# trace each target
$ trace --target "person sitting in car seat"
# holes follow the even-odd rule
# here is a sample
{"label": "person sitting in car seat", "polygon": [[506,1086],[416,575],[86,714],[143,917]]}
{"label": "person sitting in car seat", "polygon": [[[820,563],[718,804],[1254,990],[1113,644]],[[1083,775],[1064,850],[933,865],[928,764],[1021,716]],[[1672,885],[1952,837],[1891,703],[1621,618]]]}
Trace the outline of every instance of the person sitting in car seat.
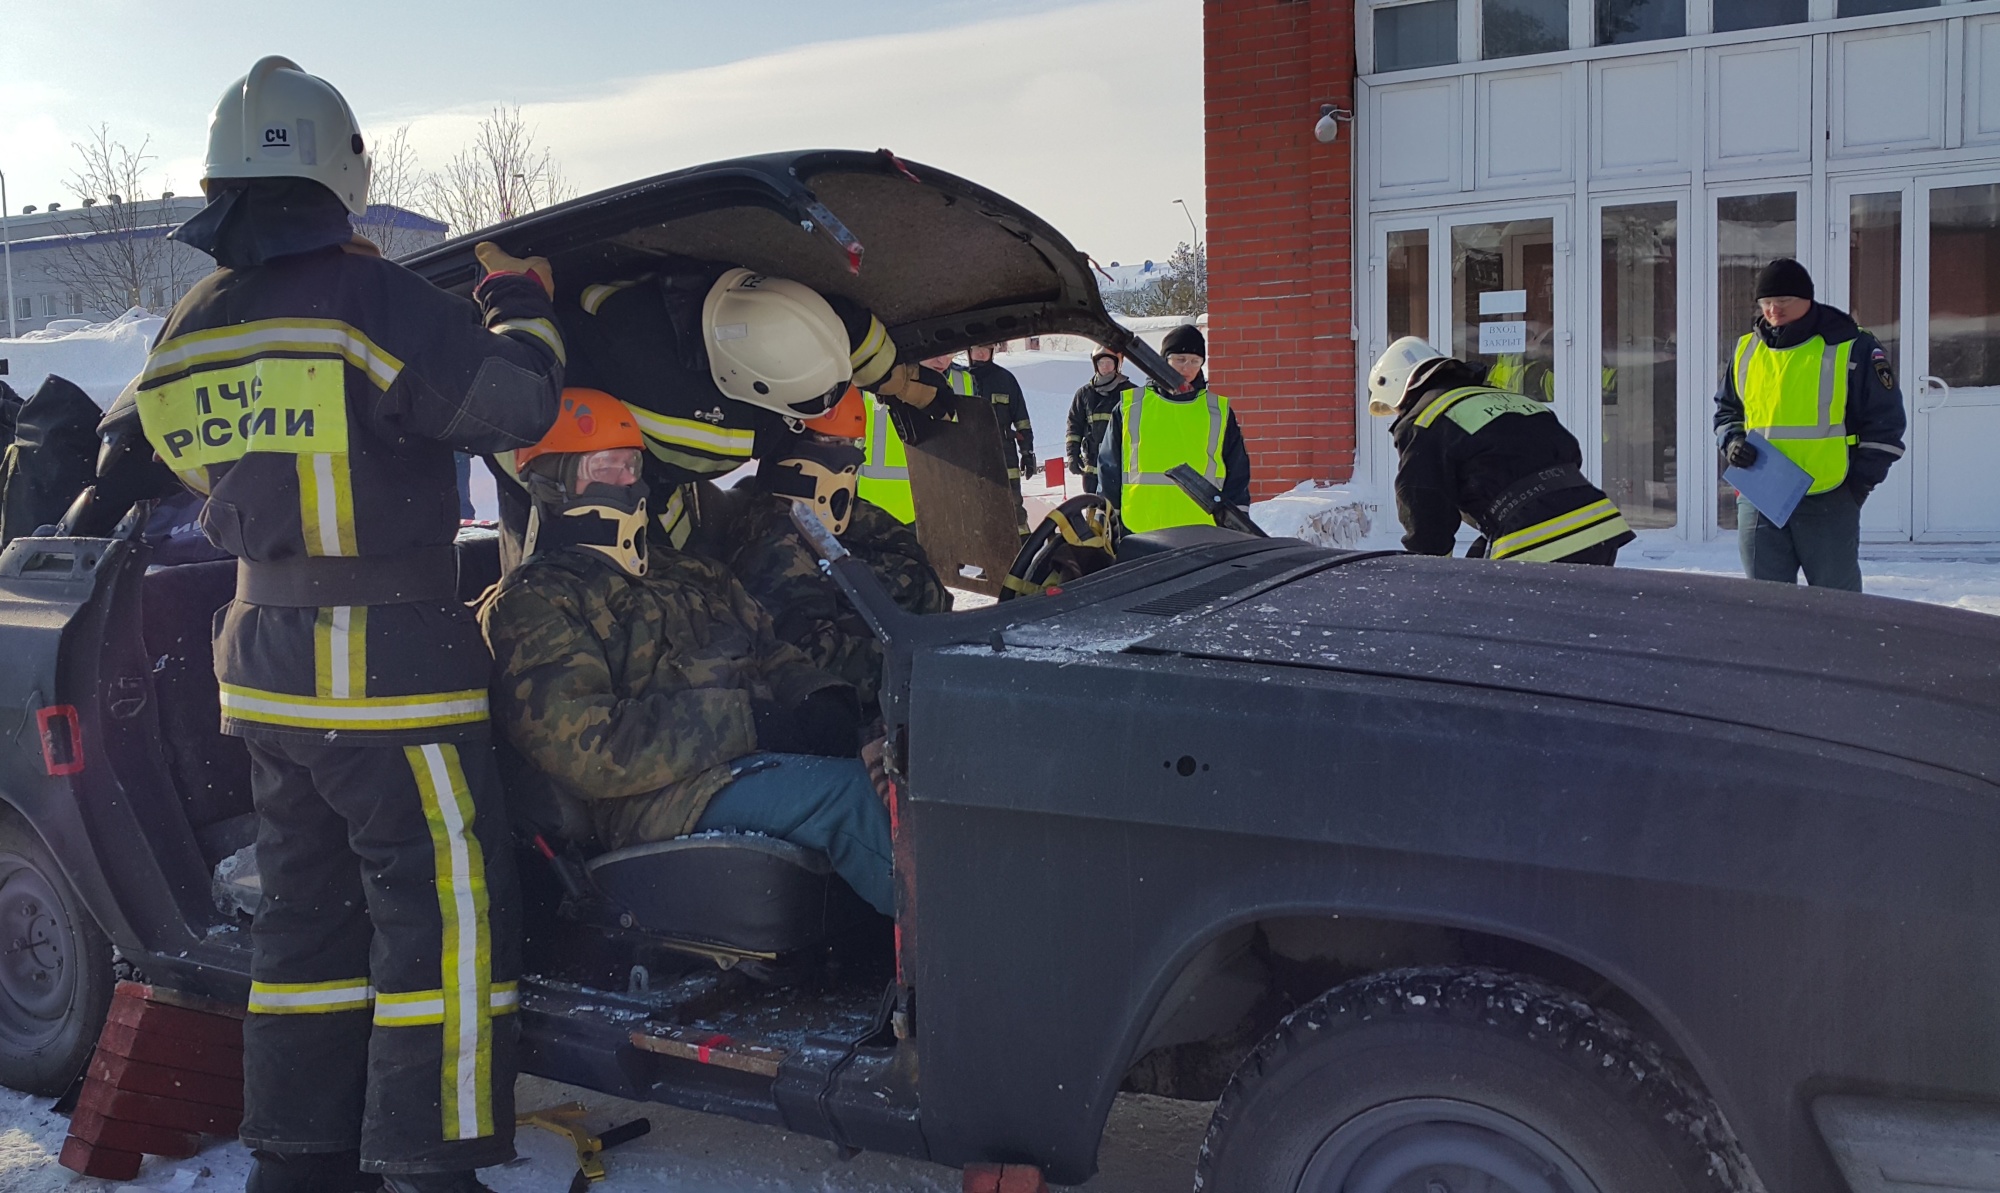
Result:
{"label": "person sitting in car seat", "polygon": [[778,427],[760,438],[757,476],[730,492],[726,563],[743,586],[773,616],[777,637],[801,649],[812,661],[853,686],[867,714],[876,706],[883,670],[882,645],[832,579],[790,519],[795,504],[807,506],[853,555],[868,565],[898,605],[915,615],[950,612],[953,600],[920,544],[915,528],[855,494],[866,421],[861,392],[854,390],[825,417],[807,422],[797,434]]}
{"label": "person sitting in car seat", "polygon": [[853,690],[776,637],[769,616],[720,565],[661,545],[646,534],[648,488],[641,478],[642,431],[628,409],[607,393],[565,389],[557,422],[540,444],[518,451],[516,462],[533,502],[522,564],[495,586],[479,615],[497,669],[492,692],[495,719],[516,751],[569,795],[586,803],[597,840],[609,849],[721,828],[765,833],[828,854],[837,873],[877,910],[893,915],[889,821],[859,754],[859,714]]}

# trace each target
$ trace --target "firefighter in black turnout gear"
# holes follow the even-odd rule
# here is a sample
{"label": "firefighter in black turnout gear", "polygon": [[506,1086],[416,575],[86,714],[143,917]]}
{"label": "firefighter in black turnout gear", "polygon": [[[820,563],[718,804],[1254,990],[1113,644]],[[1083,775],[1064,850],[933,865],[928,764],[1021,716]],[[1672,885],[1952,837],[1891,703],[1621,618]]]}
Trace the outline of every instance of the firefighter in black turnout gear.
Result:
{"label": "firefighter in black turnout gear", "polygon": [[157,456],[207,500],[201,523],[210,540],[239,559],[236,598],[218,618],[215,654],[225,732],[245,739],[250,751],[264,901],[255,921],[252,981],[245,1030],[245,1141],[256,1153],[250,1193],[386,1188],[391,1193],[466,1193],[479,1187],[472,1171],[513,1157],[518,921],[512,855],[488,732],[489,658],[476,623],[456,596],[457,495],[453,452],[494,453],[536,442],[555,417],[565,354],[553,319],[547,263],[477,246],[485,273],[470,302],[438,290],[351,235],[349,216],[365,210],[370,158],[340,93],[283,58],[268,57],[226,91],[213,117],[204,186],[209,205],[173,235],[213,255],[220,266],[175,306],[139,377],[107,421],[138,417]]}
{"label": "firefighter in black turnout gear", "polygon": [[[646,440],[645,479],[653,500],[648,531],[661,549],[698,550],[715,545],[698,536],[704,492],[713,500],[715,489],[702,484],[750,462],[757,436],[825,415],[852,384],[897,393],[915,370],[895,366],[895,346],[877,317],[841,296],[824,296],[801,283],[716,263],[676,257],[642,278],[588,285],[562,316],[571,357],[570,383],[606,391],[619,399],[638,421]],[[508,564],[515,562],[530,503],[516,484],[500,484]]]}
{"label": "firefighter in black turnout gear", "polygon": [[1400,457],[1395,489],[1406,549],[1415,554],[1449,556],[1461,519],[1483,534],[1470,553],[1496,559],[1612,565],[1620,547],[1635,537],[1614,504],[1583,476],[1581,447],[1543,402],[1484,384],[1484,372],[1444,356],[1421,339],[1408,336],[1391,345],[1369,373],[1370,412],[1395,418],[1390,429]]}

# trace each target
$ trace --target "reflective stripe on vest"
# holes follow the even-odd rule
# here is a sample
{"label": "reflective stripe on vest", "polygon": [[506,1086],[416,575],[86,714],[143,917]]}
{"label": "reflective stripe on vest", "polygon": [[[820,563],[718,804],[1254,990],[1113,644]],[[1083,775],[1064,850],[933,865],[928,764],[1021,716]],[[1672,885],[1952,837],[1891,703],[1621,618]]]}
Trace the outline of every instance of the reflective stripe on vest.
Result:
{"label": "reflective stripe on vest", "polygon": [[857,496],[881,508],[905,524],[913,524],[915,519],[914,501],[909,479],[906,448],[881,400],[872,394],[864,393],[864,461],[859,469],[856,491]]}
{"label": "reflective stripe on vest", "polygon": [[1857,440],[1845,427],[1846,378],[1853,340],[1831,347],[1818,335],[1790,349],[1772,349],[1754,332],[1739,339],[1734,361],[1736,390],[1743,404],[1745,428],[1759,433],[1811,476],[1810,494],[1826,493],[1842,484],[1848,472],[1848,446]]}
{"label": "reflective stripe on vest", "polygon": [[1179,464],[1192,464],[1219,490],[1227,477],[1220,456],[1228,419],[1228,399],[1205,389],[1185,400],[1169,398],[1148,387],[1126,391],[1121,402],[1122,438],[1120,515],[1128,531],[1143,532],[1172,526],[1213,524],[1213,516],[1188,497],[1165,473]]}
{"label": "reflective stripe on vest", "polygon": [[1552,415],[1550,407],[1529,397],[1489,386],[1476,386],[1447,391],[1418,413],[1414,424],[1419,428],[1429,428],[1442,416],[1447,416],[1468,434],[1476,433],[1493,420],[1503,414]]}
{"label": "reflective stripe on vest", "polygon": [[1589,547],[1628,533],[1630,528],[1609,498],[1603,498],[1500,538],[1492,543],[1489,558],[1536,562],[1558,561]]}

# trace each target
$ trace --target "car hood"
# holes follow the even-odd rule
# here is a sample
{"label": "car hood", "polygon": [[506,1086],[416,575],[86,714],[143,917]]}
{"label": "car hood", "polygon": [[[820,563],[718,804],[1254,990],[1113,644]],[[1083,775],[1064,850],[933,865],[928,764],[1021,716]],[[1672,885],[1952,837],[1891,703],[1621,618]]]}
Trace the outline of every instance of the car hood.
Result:
{"label": "car hood", "polygon": [[2000,783],[2000,618],[1907,601],[1681,573],[1552,565],[1474,563],[1406,556],[1362,558],[1322,569],[1165,628],[1133,643],[1129,649],[1409,678],[1647,709],[1760,728],[1871,750]]}
{"label": "car hood", "polygon": [[951,174],[880,151],[813,150],[735,159],[696,166],[588,195],[410,255],[402,262],[438,286],[467,294],[479,275],[472,246],[489,239],[515,255],[550,258],[561,302],[570,302],[587,285],[633,278],[670,254],[728,263],[792,279],[862,303],[887,325],[903,359],[945,354],[979,343],[1050,333],[1075,333],[1119,350],[1158,381],[1169,382],[1174,374],[1151,348],[1110,317],[1098,291],[1090,260],[1055,229],[1013,201]]}

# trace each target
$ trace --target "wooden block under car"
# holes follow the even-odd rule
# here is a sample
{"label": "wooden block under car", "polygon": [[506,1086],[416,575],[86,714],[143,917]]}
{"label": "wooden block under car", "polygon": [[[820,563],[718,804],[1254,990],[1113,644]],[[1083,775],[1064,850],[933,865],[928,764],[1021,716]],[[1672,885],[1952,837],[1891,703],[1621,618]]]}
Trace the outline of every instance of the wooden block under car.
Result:
{"label": "wooden block under car", "polygon": [[89,1143],[72,1135],[66,1138],[59,1157],[60,1166],[85,1175],[108,1180],[129,1181],[137,1177],[143,1157],[141,1153],[100,1146]]}
{"label": "wooden block under car", "polygon": [[91,1111],[79,1109],[72,1117],[69,1135],[97,1147],[150,1154],[176,1159],[192,1157],[201,1149],[200,1134],[140,1123],[112,1119]]}
{"label": "wooden block under car", "polygon": [[100,1051],[93,1056],[87,1074],[88,1080],[101,1082],[119,1090],[185,1100],[212,1106],[241,1110],[243,1106],[242,1080],[144,1062]]}
{"label": "wooden block under car", "polygon": [[233,1137],[238,1133],[242,1112],[238,1110],[119,1090],[102,1083],[88,1082],[78,1104],[78,1111],[91,1111],[110,1118],[179,1130]]}

